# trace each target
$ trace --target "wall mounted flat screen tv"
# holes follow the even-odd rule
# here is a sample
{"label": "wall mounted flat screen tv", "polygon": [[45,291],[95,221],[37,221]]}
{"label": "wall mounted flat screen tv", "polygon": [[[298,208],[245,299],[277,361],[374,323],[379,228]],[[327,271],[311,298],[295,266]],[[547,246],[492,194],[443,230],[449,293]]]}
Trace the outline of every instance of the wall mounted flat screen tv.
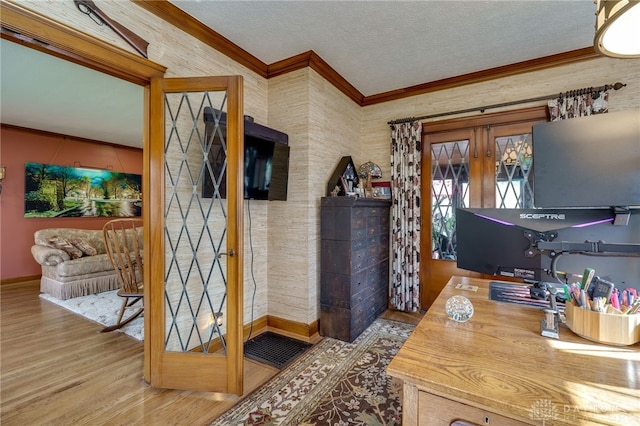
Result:
{"label": "wall mounted flat screen tv", "polygon": [[[288,136],[282,132],[266,127],[245,119],[244,126],[245,130],[244,139],[244,198],[260,200],[287,200],[289,163],[289,155]],[[226,113],[205,107],[204,117],[205,125],[205,139],[209,145],[207,149],[208,153],[203,182],[202,191],[204,198],[212,198],[217,190],[221,198],[226,198],[226,152],[223,145],[223,137],[226,132]],[[218,117],[219,125],[216,129],[215,122]]]}
{"label": "wall mounted flat screen tv", "polygon": [[287,195],[288,174],[289,158],[289,146],[245,135],[244,158],[244,199],[269,200],[287,200]]}
{"label": "wall mounted flat screen tv", "polygon": [[548,208],[577,207],[640,207],[640,108],[625,111],[608,113],[533,125],[533,150],[534,201],[535,207]]}

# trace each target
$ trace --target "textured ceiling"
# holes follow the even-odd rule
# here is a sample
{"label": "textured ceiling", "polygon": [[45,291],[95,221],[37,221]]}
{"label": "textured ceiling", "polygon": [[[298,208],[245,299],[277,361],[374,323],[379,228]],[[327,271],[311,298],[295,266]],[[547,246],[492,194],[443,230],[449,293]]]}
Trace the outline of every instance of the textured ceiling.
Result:
{"label": "textured ceiling", "polygon": [[[307,51],[313,50],[361,93],[366,96],[591,46],[593,41],[595,5],[592,0],[556,1],[300,1],[174,1],[173,3],[266,64],[271,64]],[[7,41],[0,44],[1,119],[4,123],[137,147],[142,147],[143,92],[140,87]]]}
{"label": "textured ceiling", "polygon": [[172,3],[265,63],[270,64],[310,50],[314,51],[365,96],[376,94],[451,77],[591,46],[593,42],[595,19],[595,6],[592,0],[570,1],[329,1],[189,1],[173,0]]}

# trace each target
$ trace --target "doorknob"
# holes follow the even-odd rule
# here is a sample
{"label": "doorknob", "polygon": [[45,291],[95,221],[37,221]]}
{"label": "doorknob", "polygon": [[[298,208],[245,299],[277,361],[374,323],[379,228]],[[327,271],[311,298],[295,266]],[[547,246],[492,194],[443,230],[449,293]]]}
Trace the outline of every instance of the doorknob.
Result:
{"label": "doorknob", "polygon": [[224,255],[229,255],[227,256],[233,257],[235,255],[235,251],[236,250],[232,249],[227,253],[228,252],[224,252],[218,253],[218,256],[216,257],[220,258]]}

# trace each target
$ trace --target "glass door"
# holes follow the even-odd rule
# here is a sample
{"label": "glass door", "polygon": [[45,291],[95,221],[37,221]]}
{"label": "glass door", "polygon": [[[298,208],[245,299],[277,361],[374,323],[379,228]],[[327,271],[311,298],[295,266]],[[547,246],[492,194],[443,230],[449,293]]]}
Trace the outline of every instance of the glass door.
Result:
{"label": "glass door", "polygon": [[494,199],[494,204],[490,207],[511,209],[515,208],[534,208],[533,191],[533,175],[532,171],[533,159],[531,124],[515,124],[513,125],[493,127],[489,129],[489,139],[493,145],[493,154],[495,169],[495,177],[493,189],[495,195],[486,197]]}
{"label": "glass door", "polygon": [[530,208],[534,207],[533,192],[533,150],[531,136],[532,125],[546,121],[546,107],[538,107],[525,110],[423,124],[423,179],[428,176],[429,182],[423,180],[422,199],[430,201],[422,205],[422,220],[430,222],[429,233],[421,242],[421,306],[428,309],[452,275],[481,277],[481,274],[457,268],[455,212],[456,208],[474,207],[495,208]]}
{"label": "glass door", "polygon": [[145,349],[150,351],[150,382],[153,387],[209,391],[242,394],[243,372],[242,319],[243,281],[242,269],[243,237],[243,199],[242,188],[243,138],[242,77],[208,77],[180,79],[155,79],[151,81],[149,179],[150,200],[148,204],[151,246],[145,249],[153,267],[145,284],[149,289],[145,299],[151,317],[145,323]]}
{"label": "glass door", "polygon": [[[468,271],[458,269],[456,265],[456,237],[455,216],[456,208],[470,207],[480,202],[481,187],[479,179],[472,177],[480,175],[482,164],[474,154],[477,147],[476,133],[472,128],[426,135],[423,162],[423,176],[430,176],[429,186],[423,182],[423,200],[429,200],[428,207],[429,213],[425,215],[425,205],[423,205],[423,221],[426,217],[432,223],[427,232],[423,232],[421,244],[421,281],[422,285],[420,299],[423,308],[431,305],[452,275],[469,275]],[[425,188],[428,188],[428,194],[424,193]]]}

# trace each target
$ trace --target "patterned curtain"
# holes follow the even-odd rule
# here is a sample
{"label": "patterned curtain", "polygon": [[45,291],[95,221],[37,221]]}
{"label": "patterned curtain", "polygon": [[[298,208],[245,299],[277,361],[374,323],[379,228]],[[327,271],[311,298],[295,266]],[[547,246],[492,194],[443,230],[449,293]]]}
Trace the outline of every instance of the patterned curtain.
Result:
{"label": "patterned curtain", "polygon": [[586,116],[608,112],[608,90],[604,90],[599,92],[592,92],[588,90],[579,90],[565,93],[560,95],[558,99],[553,99],[548,102],[550,121],[556,121],[571,118]]}
{"label": "patterned curtain", "polygon": [[395,309],[408,312],[416,312],[420,309],[419,298],[420,231],[421,225],[420,208],[421,174],[420,176],[422,124],[418,122],[394,124],[391,128],[391,182],[392,204],[391,212],[392,227],[392,239],[391,243],[392,257],[391,304]]}

